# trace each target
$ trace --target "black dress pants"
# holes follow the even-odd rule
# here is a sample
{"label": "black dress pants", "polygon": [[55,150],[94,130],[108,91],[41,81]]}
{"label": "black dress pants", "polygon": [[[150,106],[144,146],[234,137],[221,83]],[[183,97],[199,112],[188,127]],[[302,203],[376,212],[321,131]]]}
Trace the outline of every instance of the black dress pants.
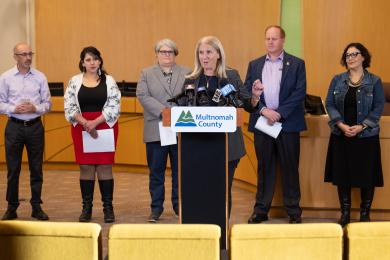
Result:
{"label": "black dress pants", "polygon": [[232,192],[231,194],[232,188],[232,184],[234,176],[234,174],[240,160],[241,159],[237,159],[237,160],[228,161],[228,215],[230,219],[231,210],[232,206]]}
{"label": "black dress pants", "polygon": [[284,205],[289,216],[300,216],[302,211],[299,205],[301,195],[300,194],[299,174],[298,169],[299,164],[300,142],[299,132],[287,133],[282,131],[276,140],[274,138],[262,133],[254,133],[254,139],[255,149],[258,162],[258,175],[256,201],[254,208],[254,212],[258,214],[268,214],[272,201],[275,189],[276,179],[276,166],[278,161],[280,166]]}
{"label": "black dress pants", "polygon": [[21,123],[8,120],[5,130],[5,146],[7,169],[7,189],[6,198],[8,202],[8,208],[16,210],[19,205],[19,178],[21,169],[22,157],[24,146],[26,146],[30,173],[30,178],[31,198],[30,202],[33,207],[39,206],[42,202],[41,198],[41,194],[43,179],[42,165],[43,161],[44,137],[44,129],[41,121],[39,120],[32,124],[27,126]]}

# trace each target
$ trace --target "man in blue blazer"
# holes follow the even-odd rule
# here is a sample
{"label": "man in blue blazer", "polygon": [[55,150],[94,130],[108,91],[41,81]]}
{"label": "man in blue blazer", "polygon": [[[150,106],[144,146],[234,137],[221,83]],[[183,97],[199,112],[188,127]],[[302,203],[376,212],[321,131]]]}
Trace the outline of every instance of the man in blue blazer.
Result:
{"label": "man in blue blazer", "polygon": [[[249,131],[254,132],[254,141],[256,154],[258,162],[258,176],[256,200],[253,212],[247,223],[258,223],[268,220],[268,212],[270,208],[275,188],[276,178],[276,162],[280,164],[283,192],[283,199],[290,223],[301,223],[300,193],[299,176],[300,132],[306,129],[304,114],[304,100],[306,93],[306,79],[305,64],[303,60],[284,52],[285,32],[281,27],[272,25],[265,29],[265,42],[267,54],[249,63],[245,84],[248,90],[251,90],[253,85],[261,85],[263,92],[260,99],[258,110],[250,114]],[[276,139],[255,128],[256,123],[260,116],[264,116],[268,123],[272,125],[276,122],[282,123],[282,130]]]}

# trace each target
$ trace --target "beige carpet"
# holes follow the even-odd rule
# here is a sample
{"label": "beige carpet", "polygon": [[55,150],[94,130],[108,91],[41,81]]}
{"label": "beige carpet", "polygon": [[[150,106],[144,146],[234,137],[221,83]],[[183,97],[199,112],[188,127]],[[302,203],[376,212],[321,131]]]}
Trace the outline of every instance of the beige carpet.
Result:
{"label": "beige carpet", "polygon": [[[44,174],[44,183],[42,195],[43,204],[42,207],[50,217],[50,221],[77,221],[81,211],[81,195],[79,185],[79,177],[78,172],[72,171],[60,171],[46,171]],[[114,194],[114,209],[116,217],[116,223],[147,223],[147,219],[150,213],[150,197],[148,189],[148,174],[121,172],[114,172],[115,183]],[[232,195],[233,197],[233,205],[230,224],[246,223],[248,218],[252,211],[255,194],[240,188],[233,183]],[[20,205],[17,212],[19,220],[35,220],[30,217],[31,213],[30,201],[29,175],[29,171],[22,171],[19,186]],[[95,196],[92,221],[100,224],[103,229],[103,255],[107,255],[107,233],[111,224],[104,224],[103,219],[102,205],[98,185],[96,182],[95,191]],[[159,223],[178,223],[178,219],[174,215],[170,200],[171,186],[171,179],[169,175],[166,178],[166,194],[165,209]],[[5,198],[6,192],[6,171],[0,171],[0,214],[2,215],[6,209],[7,205]],[[271,218],[267,223],[288,223],[287,218]],[[304,222],[322,222],[330,220],[304,219]]]}

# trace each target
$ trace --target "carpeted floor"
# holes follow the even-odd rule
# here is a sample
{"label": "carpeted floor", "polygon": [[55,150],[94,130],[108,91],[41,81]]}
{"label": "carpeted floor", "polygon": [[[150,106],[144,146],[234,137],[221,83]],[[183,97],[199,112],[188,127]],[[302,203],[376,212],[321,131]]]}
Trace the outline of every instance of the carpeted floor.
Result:
{"label": "carpeted floor", "polygon": [[[77,221],[81,211],[81,195],[79,185],[79,177],[78,172],[72,171],[46,171],[44,174],[44,183],[42,195],[42,199],[44,203],[42,207],[49,216],[51,221]],[[148,174],[121,172],[114,172],[115,183],[114,194],[114,209],[116,217],[116,223],[147,223],[147,219],[150,213],[150,197],[148,189]],[[233,205],[230,224],[246,223],[252,211],[255,194],[240,188],[233,183],[232,195],[233,197]],[[30,203],[29,172],[24,170],[21,174],[19,189],[20,205],[17,212],[19,220],[35,220],[30,217],[31,213]],[[111,224],[105,224],[103,219],[102,205],[98,185],[96,182],[95,191],[95,196],[92,221],[101,225],[103,229],[103,255],[107,255],[107,233]],[[165,209],[159,223],[178,223],[178,219],[174,214],[170,201],[171,185],[171,179],[169,175],[166,178],[166,196]],[[7,205],[5,197],[6,191],[6,171],[0,171],[0,212],[1,216],[5,212]],[[272,218],[266,223],[288,223],[287,218]],[[305,222],[323,222],[328,220],[308,219],[304,219]]]}

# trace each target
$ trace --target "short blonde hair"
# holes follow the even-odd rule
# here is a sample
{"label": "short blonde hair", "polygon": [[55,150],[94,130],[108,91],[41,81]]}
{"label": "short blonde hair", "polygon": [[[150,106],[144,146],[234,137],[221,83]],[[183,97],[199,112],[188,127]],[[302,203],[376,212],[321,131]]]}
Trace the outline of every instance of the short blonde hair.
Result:
{"label": "short blonde hair", "polygon": [[162,47],[165,46],[166,46],[170,48],[174,51],[175,56],[177,56],[179,53],[176,43],[170,39],[166,38],[158,41],[155,46],[155,53],[157,54]]}
{"label": "short blonde hair", "polygon": [[227,78],[226,71],[225,53],[222,44],[218,38],[214,36],[206,36],[204,37],[203,37],[197,42],[195,50],[195,60],[194,65],[195,67],[193,71],[190,75],[186,76],[186,78],[189,78],[194,79],[199,77],[202,72],[203,74],[203,69],[200,63],[199,56],[199,49],[201,44],[207,44],[211,46],[219,53],[220,57],[217,62],[216,69],[216,73],[219,78]]}

